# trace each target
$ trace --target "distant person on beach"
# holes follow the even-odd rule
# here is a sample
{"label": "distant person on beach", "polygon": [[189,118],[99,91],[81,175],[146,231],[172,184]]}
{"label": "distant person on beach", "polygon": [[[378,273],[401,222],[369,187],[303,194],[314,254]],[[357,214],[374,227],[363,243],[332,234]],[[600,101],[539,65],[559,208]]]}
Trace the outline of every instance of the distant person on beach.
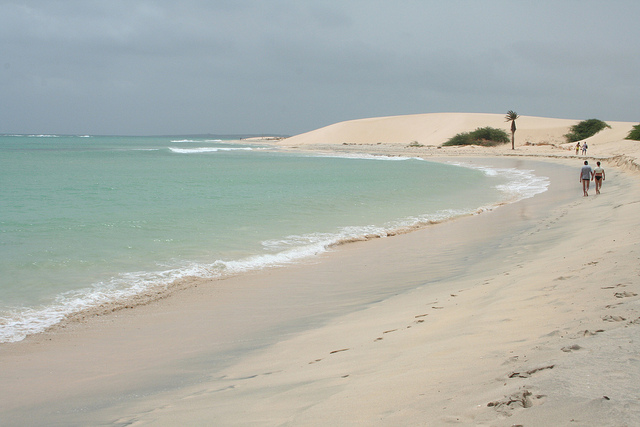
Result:
{"label": "distant person on beach", "polygon": [[585,141],[582,146],[582,154],[585,155],[586,155],[588,146],[587,145],[586,141]]}
{"label": "distant person on beach", "polygon": [[588,193],[590,182],[592,178],[593,171],[591,167],[591,166],[588,165],[588,161],[584,161],[584,166],[582,166],[580,173],[580,181],[582,182],[583,186],[583,195],[588,197]]}
{"label": "distant person on beach", "polygon": [[596,194],[600,194],[600,190],[602,183],[605,179],[605,174],[604,170],[601,166],[601,165],[600,161],[597,162],[597,166],[593,171],[593,175],[592,179],[596,181],[595,182]]}
{"label": "distant person on beach", "polygon": [[581,147],[579,141],[576,145],[575,149],[576,151],[576,155],[580,154],[579,153],[579,151]]}

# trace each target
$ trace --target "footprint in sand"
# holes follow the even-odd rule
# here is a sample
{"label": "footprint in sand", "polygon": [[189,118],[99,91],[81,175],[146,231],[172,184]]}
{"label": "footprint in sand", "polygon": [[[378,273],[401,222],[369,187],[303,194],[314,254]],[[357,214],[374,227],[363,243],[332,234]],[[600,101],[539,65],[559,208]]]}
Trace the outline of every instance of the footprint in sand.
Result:
{"label": "footprint in sand", "polygon": [[606,305],[605,308],[609,309],[614,308],[623,304],[622,302],[618,302],[620,303]]}
{"label": "footprint in sand", "polygon": [[551,365],[547,365],[531,369],[526,371],[512,372],[508,375],[508,378],[528,378],[532,375],[536,373],[545,370],[552,369],[556,366],[553,364]]}
{"label": "footprint in sand", "polygon": [[529,408],[537,404],[541,404],[546,396],[544,395],[533,395],[533,393],[525,389],[497,401],[489,402],[486,406],[492,407],[498,411],[503,413],[508,416],[510,411],[517,408]]}
{"label": "footprint in sand", "polygon": [[611,322],[617,322],[624,321],[627,319],[623,317],[616,315],[606,315],[602,317],[603,322],[604,321]]}
{"label": "footprint in sand", "polygon": [[623,292],[618,292],[613,295],[617,298],[633,297],[638,295],[637,294],[633,292],[630,292],[627,291]]}
{"label": "footprint in sand", "polygon": [[595,331],[587,330],[582,330],[567,336],[570,339],[577,339],[585,337],[593,336],[606,331],[603,329],[593,330]]}
{"label": "footprint in sand", "polygon": [[[414,319],[418,319],[413,322],[417,324],[425,322],[424,321],[424,319],[421,319],[429,315],[427,314],[429,313],[423,313],[425,314],[421,314],[414,316]],[[412,326],[407,326],[407,328],[410,328]],[[432,307],[435,308],[437,307]]]}
{"label": "footprint in sand", "polygon": [[600,330],[593,331],[585,330],[582,332],[582,336],[593,336],[599,333],[604,332],[606,331],[602,329],[598,329]]}
{"label": "footprint in sand", "polygon": [[[383,331],[383,334],[386,334],[397,331],[399,329],[393,329],[391,330]],[[379,337],[375,339],[374,342],[378,341],[383,340],[383,337]]]}

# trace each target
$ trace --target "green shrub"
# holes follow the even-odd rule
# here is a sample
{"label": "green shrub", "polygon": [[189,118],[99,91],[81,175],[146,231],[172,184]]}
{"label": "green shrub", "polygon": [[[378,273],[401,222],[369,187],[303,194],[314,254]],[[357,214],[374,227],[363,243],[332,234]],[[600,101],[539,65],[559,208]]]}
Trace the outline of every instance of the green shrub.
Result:
{"label": "green shrub", "polygon": [[481,141],[496,142],[492,145],[496,145],[500,143],[506,143],[510,141],[509,136],[504,130],[490,127],[485,127],[483,128],[479,128],[472,132],[471,135],[473,139]]}
{"label": "green shrub", "polygon": [[596,119],[588,119],[590,120],[585,120],[571,127],[569,133],[564,136],[568,142],[576,142],[587,138],[594,135],[599,132],[605,128],[612,128],[608,124],[600,120]]}
{"label": "green shrub", "polygon": [[640,141],[640,124],[636,125],[635,125],[626,138],[627,139],[632,140],[636,140]]}
{"label": "green shrub", "polygon": [[469,145],[473,144],[473,140],[472,140],[469,132],[463,132],[465,133],[460,133],[456,135],[450,139],[446,142],[441,145],[445,146],[450,146]]}
{"label": "green shrub", "polygon": [[488,146],[495,146],[501,144],[510,142],[509,135],[503,130],[490,127],[485,127],[483,128],[477,128],[476,131],[460,133],[456,135],[443,144],[443,146],[475,145]]}

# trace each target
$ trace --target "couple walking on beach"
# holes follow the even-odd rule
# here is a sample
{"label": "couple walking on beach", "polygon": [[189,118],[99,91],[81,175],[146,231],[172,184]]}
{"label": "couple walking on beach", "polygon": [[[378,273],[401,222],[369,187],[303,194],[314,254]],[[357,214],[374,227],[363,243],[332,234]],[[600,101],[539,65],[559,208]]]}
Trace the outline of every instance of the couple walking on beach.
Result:
{"label": "couple walking on beach", "polygon": [[578,155],[579,151],[582,150],[582,155],[586,155],[587,149],[588,147],[586,141],[581,146],[579,142],[577,144],[575,148],[576,152],[576,155]]}
{"label": "couple walking on beach", "polygon": [[580,173],[580,180],[583,185],[583,192],[584,196],[588,196],[588,192],[590,184],[590,181],[595,180],[596,194],[600,194],[600,190],[602,183],[605,179],[605,174],[604,170],[601,166],[601,162],[597,161],[597,167],[594,169],[588,165],[588,161],[584,161],[584,166],[582,166]]}

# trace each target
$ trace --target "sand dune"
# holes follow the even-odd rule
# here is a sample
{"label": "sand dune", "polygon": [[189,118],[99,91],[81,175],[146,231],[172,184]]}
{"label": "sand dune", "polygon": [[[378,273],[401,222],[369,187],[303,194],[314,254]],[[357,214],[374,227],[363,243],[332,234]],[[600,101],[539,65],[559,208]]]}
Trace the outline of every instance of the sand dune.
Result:
{"label": "sand dune", "polygon": [[[381,143],[407,144],[414,142],[425,145],[440,145],[458,133],[472,131],[480,127],[490,126],[510,132],[510,124],[505,121],[504,115],[494,114],[450,113],[436,113],[399,116],[371,118],[341,122],[283,140],[284,145],[330,144],[357,143],[362,144]],[[518,145],[531,144],[563,144],[566,140],[562,137],[568,132],[570,127],[580,122],[575,120],[522,116],[517,121],[517,137]],[[608,122],[612,127],[593,137],[593,141],[624,139],[634,123],[622,122]]]}

